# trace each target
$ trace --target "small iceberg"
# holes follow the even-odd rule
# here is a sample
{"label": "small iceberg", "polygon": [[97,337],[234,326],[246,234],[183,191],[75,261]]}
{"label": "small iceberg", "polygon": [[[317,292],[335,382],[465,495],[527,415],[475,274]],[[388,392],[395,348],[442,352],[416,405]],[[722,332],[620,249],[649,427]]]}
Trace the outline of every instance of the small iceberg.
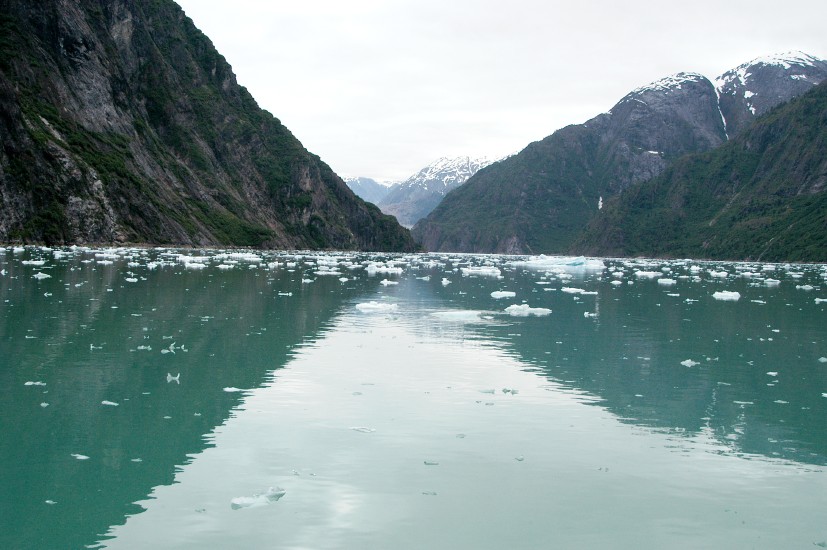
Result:
{"label": "small iceberg", "polygon": [[231,499],[231,509],[236,510],[246,508],[251,508],[265,506],[277,501],[283,497],[286,493],[285,490],[279,487],[270,487],[264,492],[259,494],[255,494],[251,496],[244,496]]}
{"label": "small iceberg", "polygon": [[739,292],[735,291],[718,291],[713,294],[713,298],[717,300],[728,301],[735,301],[739,300],[741,296]]}
{"label": "small iceberg", "polygon": [[512,298],[516,296],[516,293],[512,291],[495,291],[490,294],[492,298],[497,299],[508,298]]}
{"label": "small iceberg", "polygon": [[517,317],[540,316],[545,316],[552,313],[552,309],[542,308],[533,308],[526,304],[515,305],[517,304],[509,306],[504,310],[506,314]]}
{"label": "small iceberg", "polygon": [[398,310],[398,305],[395,303],[385,303],[373,301],[365,303],[360,303],[355,306],[358,311],[365,313],[386,312],[390,312]]}
{"label": "small iceberg", "polygon": [[699,364],[701,363],[694,361],[690,359],[688,359],[680,362],[681,365],[685,366],[690,368]]}

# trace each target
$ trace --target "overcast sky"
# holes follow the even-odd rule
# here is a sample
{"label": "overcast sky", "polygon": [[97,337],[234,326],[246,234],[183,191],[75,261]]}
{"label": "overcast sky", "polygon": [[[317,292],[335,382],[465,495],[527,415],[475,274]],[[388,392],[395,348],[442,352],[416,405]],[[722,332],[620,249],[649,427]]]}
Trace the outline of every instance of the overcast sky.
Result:
{"label": "overcast sky", "polygon": [[176,0],[233,67],[240,83],[248,88],[259,104],[281,120],[303,143],[342,176],[363,176],[383,180],[403,180],[438,157],[467,155],[498,158],[512,153],[568,124],[579,123],[609,109],[630,90],[679,71],[695,71],[712,78],[744,62],[771,53],[798,50],[823,58],[827,55],[827,3],[823,0],[750,1],[716,0],[668,1],[430,0]]}

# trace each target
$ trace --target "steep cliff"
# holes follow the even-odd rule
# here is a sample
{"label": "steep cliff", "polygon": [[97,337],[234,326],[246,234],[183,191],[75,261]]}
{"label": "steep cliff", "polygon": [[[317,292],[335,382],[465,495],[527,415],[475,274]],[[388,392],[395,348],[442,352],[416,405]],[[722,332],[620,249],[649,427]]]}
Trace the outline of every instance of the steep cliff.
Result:
{"label": "steep cliff", "polygon": [[607,204],[571,248],[572,252],[596,255],[690,257],[698,258],[825,262],[827,257],[827,85],[826,81],[804,95],[772,110],[750,122],[750,126],[725,145],[715,150],[680,158],[660,176],[630,189]]}
{"label": "steep cliff", "polygon": [[528,146],[518,154],[481,170],[464,185],[449,194],[429,216],[414,227],[413,234],[428,250],[508,253],[563,252],[601,206],[603,197],[615,195],[630,186],[659,174],[670,161],[688,152],[713,148],[726,141],[724,125],[718,108],[716,92],[711,82],[699,74],[681,73],[634,90],[619,101],[609,113],[602,114],[581,125],[572,125]]}
{"label": "steep cliff", "polygon": [[47,243],[126,242],[201,245],[241,245],[287,248],[328,248],[382,250],[410,250],[415,247],[407,232],[377,208],[358,199],[328,166],[304,147],[273,115],[261,109],[245,88],[237,84],[231,67],[172,0],[44,0],[40,1],[0,0],[0,192],[0,240],[42,241]]}

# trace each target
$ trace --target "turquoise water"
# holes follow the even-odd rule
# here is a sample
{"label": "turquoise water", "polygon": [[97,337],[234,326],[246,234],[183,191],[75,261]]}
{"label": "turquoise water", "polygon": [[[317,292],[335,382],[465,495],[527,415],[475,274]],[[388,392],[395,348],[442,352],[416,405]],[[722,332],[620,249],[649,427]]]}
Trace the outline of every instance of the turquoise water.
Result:
{"label": "turquoise water", "polygon": [[580,261],[492,256],[331,254],[169,250],[0,248],[0,382],[4,391],[0,406],[0,548],[574,548],[808,548],[827,544],[827,300],[826,266],[600,260]]}

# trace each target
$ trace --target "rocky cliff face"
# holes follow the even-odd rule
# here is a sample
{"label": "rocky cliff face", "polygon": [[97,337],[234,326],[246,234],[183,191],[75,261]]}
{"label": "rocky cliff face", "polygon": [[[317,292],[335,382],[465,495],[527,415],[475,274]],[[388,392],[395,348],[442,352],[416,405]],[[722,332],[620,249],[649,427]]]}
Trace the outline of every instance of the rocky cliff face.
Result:
{"label": "rocky cliff face", "polygon": [[133,242],[197,245],[244,245],[270,247],[411,250],[414,246],[407,232],[373,206],[360,201],[331,169],[312,154],[273,116],[259,108],[246,89],[238,85],[230,66],[172,0],[137,1],[47,0],[36,2],[0,0],[0,177],[0,240],[42,241],[49,243],[99,242],[108,243]]}
{"label": "rocky cliff face", "polygon": [[827,262],[827,115],[827,81],[805,94],[754,120],[732,140],[715,150],[686,156],[676,161],[662,175],[631,188],[606,204],[600,216],[595,217],[572,247],[571,253],[630,256],[634,255],[770,261]]}
{"label": "rocky cliff face", "polygon": [[827,79],[827,61],[820,60],[802,52],[789,52],[755,59],[726,72],[717,78],[715,82],[720,95],[721,110],[726,122],[728,134],[733,137],[748,127],[754,118],[767,112],[776,105],[783,103],[808,91],[814,86]]}
{"label": "rocky cliff face", "polygon": [[562,252],[588,220],[599,211],[603,198],[612,196],[632,185],[661,173],[668,162],[690,151],[708,149],[724,143],[726,137],[715,90],[711,82],[701,75],[681,73],[634,90],[618,102],[611,110],[584,123],[563,128],[541,141],[531,144],[517,155],[483,169],[463,186],[447,196],[432,214],[414,227],[414,235],[427,250],[516,253]]}
{"label": "rocky cliff face", "polygon": [[531,144],[517,155],[482,170],[459,189],[447,196],[433,212],[413,228],[414,237],[428,250],[443,251],[526,253],[565,253],[591,220],[599,215],[603,201],[662,173],[671,163],[682,155],[714,149],[746,129],[756,116],[816,85],[823,77],[825,62],[802,55],[797,62],[788,54],[773,57],[773,62],[755,60],[717,78],[718,90],[704,75],[680,73],[634,90],[618,102],[609,113],[602,114],[583,124],[563,128],[541,141]]}
{"label": "rocky cliff face", "polygon": [[447,193],[463,184],[478,171],[492,162],[484,158],[473,159],[467,156],[452,158],[443,157],[431,163],[406,180],[392,187],[378,204],[383,212],[394,216],[403,226],[410,227],[430,213],[439,203]]}

